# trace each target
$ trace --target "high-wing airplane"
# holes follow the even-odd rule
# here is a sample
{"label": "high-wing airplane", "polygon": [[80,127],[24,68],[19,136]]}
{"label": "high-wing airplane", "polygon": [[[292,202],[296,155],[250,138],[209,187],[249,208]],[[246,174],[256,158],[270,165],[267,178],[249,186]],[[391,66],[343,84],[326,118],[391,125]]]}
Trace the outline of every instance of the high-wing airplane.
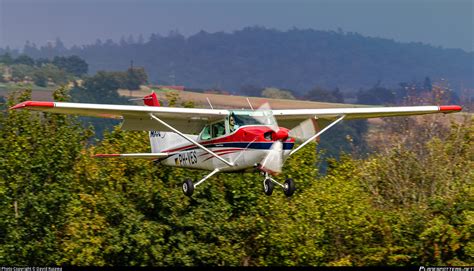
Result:
{"label": "high-wing airplane", "polygon": [[[255,110],[237,110],[161,107],[155,92],[143,98],[145,106],[32,101],[26,101],[12,107],[11,109],[21,109],[87,116],[122,119],[122,129],[148,131],[151,145],[151,153],[99,154],[94,156],[104,158],[148,158],[164,165],[207,170],[212,171],[196,183],[187,178],[181,187],[185,195],[191,196],[197,186],[219,172],[260,171],[264,176],[263,187],[265,195],[271,195],[275,185],[282,186],[285,196],[292,196],[295,190],[295,182],[289,178],[282,183],[272,178],[280,172],[285,160],[342,120],[415,115],[438,113],[451,113],[461,111],[461,107],[456,105],[434,106],[374,107],[320,109],[302,109],[272,110],[266,104]],[[297,148],[293,149],[296,141],[302,142]]]}

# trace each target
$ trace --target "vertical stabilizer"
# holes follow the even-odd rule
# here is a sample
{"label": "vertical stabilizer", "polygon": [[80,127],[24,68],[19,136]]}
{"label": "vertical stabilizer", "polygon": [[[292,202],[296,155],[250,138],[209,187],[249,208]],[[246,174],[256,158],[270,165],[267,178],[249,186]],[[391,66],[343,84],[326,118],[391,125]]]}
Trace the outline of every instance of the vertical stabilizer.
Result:
{"label": "vertical stabilizer", "polygon": [[160,106],[160,105],[159,101],[155,92],[152,92],[151,94],[144,97],[143,96],[144,105],[151,106]]}
{"label": "vertical stabilizer", "polygon": [[[150,131],[149,135],[152,153],[159,153],[173,148],[173,147],[183,143],[184,140],[176,134],[172,132]],[[144,97],[143,98],[144,105],[149,106],[160,106],[159,101],[155,92],[152,93]]]}

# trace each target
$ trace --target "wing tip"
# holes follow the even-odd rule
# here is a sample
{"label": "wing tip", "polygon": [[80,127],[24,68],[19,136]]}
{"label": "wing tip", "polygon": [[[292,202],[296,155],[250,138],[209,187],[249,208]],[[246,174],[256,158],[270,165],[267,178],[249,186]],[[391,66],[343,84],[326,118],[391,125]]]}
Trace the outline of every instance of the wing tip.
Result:
{"label": "wing tip", "polygon": [[439,106],[439,111],[442,112],[448,113],[451,112],[458,112],[462,111],[462,107],[458,105],[442,105],[444,106]]}
{"label": "wing tip", "polygon": [[28,107],[53,107],[55,106],[54,102],[36,101],[24,101],[26,102],[22,102],[9,108],[11,110],[20,109]]}

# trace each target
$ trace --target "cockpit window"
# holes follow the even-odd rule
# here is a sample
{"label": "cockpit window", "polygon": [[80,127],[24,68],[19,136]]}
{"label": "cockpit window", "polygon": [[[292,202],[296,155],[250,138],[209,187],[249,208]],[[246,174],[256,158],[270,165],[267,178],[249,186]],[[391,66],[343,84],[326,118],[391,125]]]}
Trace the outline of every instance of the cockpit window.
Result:
{"label": "cockpit window", "polygon": [[246,125],[274,125],[273,120],[275,119],[268,116],[271,116],[271,111],[235,111],[233,112],[232,112],[229,118],[233,117],[235,125],[238,127]]}
{"label": "cockpit window", "polygon": [[206,140],[211,139],[210,126],[208,125],[206,125],[201,133],[201,138],[202,140]]}
{"label": "cockpit window", "polygon": [[212,130],[212,138],[221,136],[225,134],[225,125],[223,120],[222,122],[220,122],[212,124],[211,128]]}

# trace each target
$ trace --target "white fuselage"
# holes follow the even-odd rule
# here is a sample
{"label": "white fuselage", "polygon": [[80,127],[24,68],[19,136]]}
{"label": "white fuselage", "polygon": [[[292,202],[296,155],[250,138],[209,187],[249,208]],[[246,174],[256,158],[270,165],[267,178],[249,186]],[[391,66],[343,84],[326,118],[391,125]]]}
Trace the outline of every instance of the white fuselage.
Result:
{"label": "white fuselage", "polygon": [[[257,167],[267,155],[274,141],[264,139],[262,134],[270,129],[265,126],[245,126],[239,128],[231,133],[210,139],[203,140],[198,135],[186,135],[188,136],[219,156],[235,165],[230,167],[209,153],[175,133],[171,132],[160,132],[150,131],[150,139],[152,148],[152,152],[164,152],[169,154],[168,158],[159,159],[160,163],[164,165],[188,168],[210,170],[219,169],[223,172],[230,172],[247,170],[251,170]],[[289,139],[283,143],[283,161],[287,158],[294,144],[293,140]]]}

